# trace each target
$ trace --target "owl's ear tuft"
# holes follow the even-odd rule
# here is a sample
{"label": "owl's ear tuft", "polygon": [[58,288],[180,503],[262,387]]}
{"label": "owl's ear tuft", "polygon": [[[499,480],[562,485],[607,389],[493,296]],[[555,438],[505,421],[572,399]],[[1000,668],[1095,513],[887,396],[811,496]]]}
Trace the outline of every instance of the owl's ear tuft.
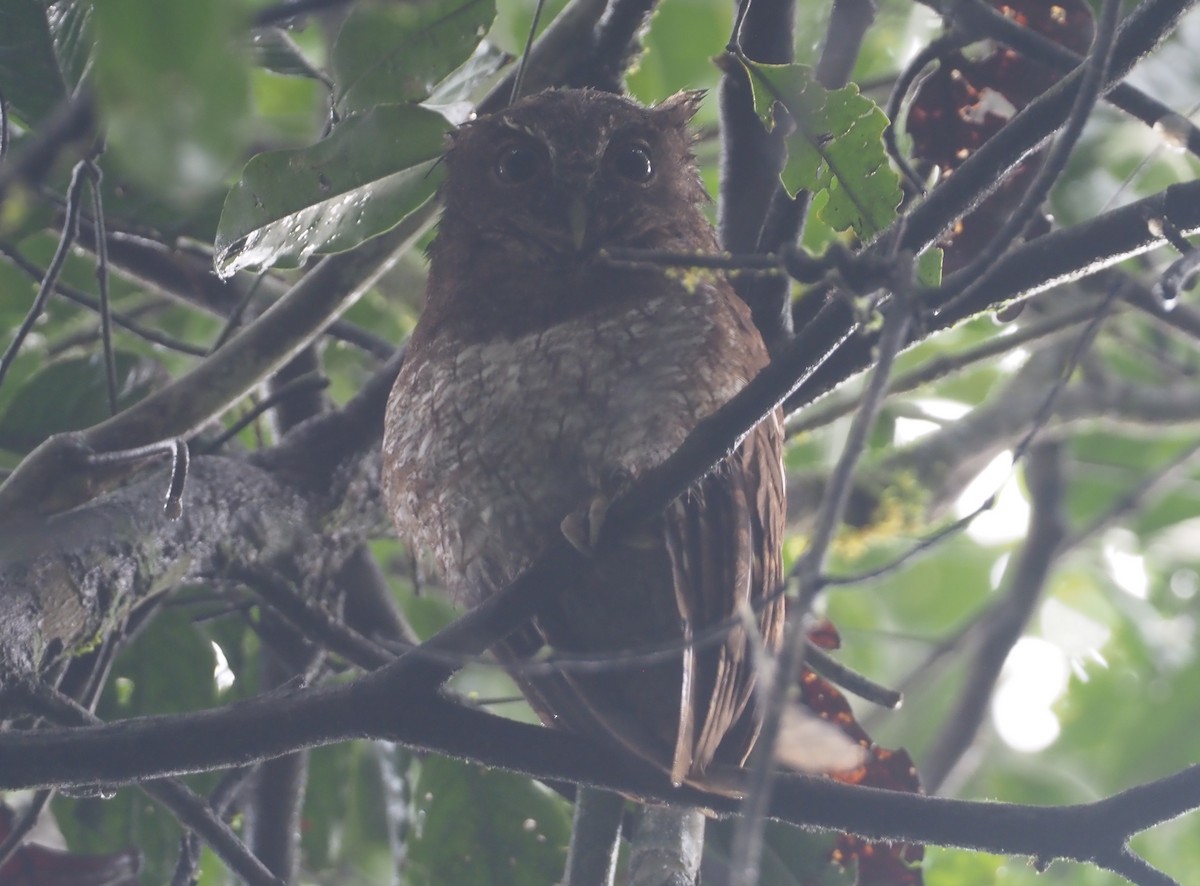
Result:
{"label": "owl's ear tuft", "polygon": [[685,128],[698,111],[707,91],[702,89],[680,91],[669,97],[657,105],[652,110],[666,122],[680,128]]}

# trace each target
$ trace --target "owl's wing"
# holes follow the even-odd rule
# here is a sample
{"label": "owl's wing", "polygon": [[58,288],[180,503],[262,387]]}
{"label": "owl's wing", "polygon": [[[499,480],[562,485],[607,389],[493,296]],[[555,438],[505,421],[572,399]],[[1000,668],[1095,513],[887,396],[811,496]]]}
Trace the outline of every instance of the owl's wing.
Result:
{"label": "owl's wing", "polygon": [[678,733],[672,769],[674,782],[701,775],[718,754],[722,761],[741,765],[757,737],[760,721],[753,696],[756,670],[752,642],[741,625],[705,642],[705,628],[738,614],[746,603],[756,609],[755,616],[764,647],[772,651],[778,647],[783,631],[783,598],[763,602],[782,582],[781,541],[785,494],[781,457],[783,433],[779,415],[774,413],[759,424],[720,466],[666,511],[664,525],[666,546],[670,558],[675,597],[685,636],[701,641],[684,652]]}

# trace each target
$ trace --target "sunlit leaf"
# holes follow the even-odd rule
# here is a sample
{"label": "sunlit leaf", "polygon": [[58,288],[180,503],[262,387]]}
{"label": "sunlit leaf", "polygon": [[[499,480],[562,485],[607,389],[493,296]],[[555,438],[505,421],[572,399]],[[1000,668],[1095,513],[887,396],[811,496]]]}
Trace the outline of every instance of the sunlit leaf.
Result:
{"label": "sunlit leaf", "polygon": [[434,167],[450,124],[440,114],[417,106],[389,104],[342,121],[328,138],[308,148],[262,154],[252,159],[226,200],[215,242],[215,266],[224,277],[246,267],[296,266],[312,254],[344,251],[387,230],[427,200],[436,188],[440,172]]}

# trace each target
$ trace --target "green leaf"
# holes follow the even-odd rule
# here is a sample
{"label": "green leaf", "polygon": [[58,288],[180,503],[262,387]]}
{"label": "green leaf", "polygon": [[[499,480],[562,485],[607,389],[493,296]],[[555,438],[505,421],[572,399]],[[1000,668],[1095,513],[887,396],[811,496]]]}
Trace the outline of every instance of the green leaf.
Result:
{"label": "green leaf", "polygon": [[66,97],[74,86],[83,65],[78,64],[79,54],[71,49],[77,46],[75,38],[86,30],[87,8],[75,3],[56,4],[53,22],[43,3],[38,0],[7,0],[0,8],[0,91],[14,113],[28,125],[34,125]]}
{"label": "green leaf", "polygon": [[855,83],[830,92],[814,80],[811,69],[803,65],[770,65],[747,62],[757,112],[769,129],[774,125],[776,103],[782,104],[796,127],[785,138],[788,157],[780,179],[791,196],[801,189],[828,193],[828,201],[820,212],[822,219],[838,232],[852,228],[862,240],[869,240],[893,221],[902,196],[898,176],[889,166],[881,138],[888,121],[876,104],[860,94]]}
{"label": "green leaf", "polygon": [[58,66],[68,87],[73,90],[83,79],[93,59],[94,41],[91,19],[93,3],[82,0],[60,0],[51,6],[43,2],[48,8],[47,14],[54,51]]}
{"label": "green leaf", "polygon": [[[769,822],[766,827],[761,862],[760,883],[776,886],[851,886],[855,881],[853,871],[833,864],[831,860],[837,837],[831,833],[810,833],[775,822]],[[704,841],[705,871],[712,870],[721,874],[727,874],[734,832],[737,825],[736,817],[710,821],[706,828]]]}
{"label": "green leaf", "polygon": [[255,63],[260,66],[280,75],[310,78],[331,85],[328,76],[309,60],[304,51],[290,34],[282,28],[267,28],[254,31],[251,41]]}
{"label": "green leaf", "polygon": [[[90,854],[115,852],[125,847],[135,847],[141,859],[138,883],[169,883],[179,854],[179,843],[182,832],[172,815],[138,789],[130,787],[121,790],[111,797],[70,797],[59,794],[51,801],[51,809],[69,849],[74,852]],[[98,881],[81,879],[55,882],[93,883]]]}
{"label": "green leaf", "polygon": [[512,55],[485,40],[479,45],[466,62],[445,78],[422,104],[426,107],[434,108],[456,123],[465,122],[474,108],[474,99],[478,90],[512,60]]}
{"label": "green leaf", "polygon": [[569,836],[568,805],[529,779],[497,770],[489,770],[439,757],[429,757],[421,764],[421,773],[414,794],[416,801],[415,829],[408,846],[408,883],[417,886],[452,883],[461,886],[512,886],[558,882],[561,878]]}
{"label": "green leaf", "polygon": [[917,258],[915,271],[917,280],[922,286],[933,287],[939,286],[941,282],[944,254],[943,250],[935,247],[927,250]]}
{"label": "green leaf", "polygon": [[220,184],[234,167],[248,141],[249,64],[244,52],[244,21],[238,0],[215,0],[203,3],[163,3],[158,0],[106,0],[95,5],[98,40],[95,79],[110,149],[126,176],[177,202],[193,200]]}
{"label": "green leaf", "polygon": [[425,99],[438,83],[467,59],[490,27],[495,15],[495,0],[419,0],[402,3],[360,4],[347,16],[333,49],[331,64],[334,77],[336,107],[344,114],[367,110],[375,105]]}
{"label": "green leaf", "polygon": [[[113,677],[102,698],[101,710],[105,720],[151,713],[181,712],[208,708],[216,703],[217,695],[214,671],[216,661],[211,643],[192,622],[190,614],[181,609],[166,608],[155,617],[153,624],[119,655],[113,669]],[[115,685],[124,680],[128,691],[123,693]]]}
{"label": "green leaf", "polygon": [[[69,357],[53,361],[34,373],[15,394],[0,416],[0,448],[26,453],[52,434],[89,427],[109,417],[106,376],[102,353],[98,350],[89,356]],[[141,399],[165,381],[165,371],[156,359],[119,351],[114,354],[117,373],[118,408],[124,408]]]}
{"label": "green leaf", "polygon": [[245,267],[264,268],[274,265],[296,267],[314,253],[328,254],[347,250],[393,227],[427,200],[435,190],[441,174],[436,165],[450,124],[436,112],[413,105],[388,105],[343,120],[328,138],[308,148],[259,154],[250,161],[227,198],[216,235],[214,264],[219,275],[226,277]]}
{"label": "green leaf", "polygon": [[[217,700],[213,676],[214,658],[210,643],[195,628],[187,611],[165,607],[148,627],[117,657],[111,678],[102,696],[99,712],[104,719],[118,719],[145,713],[171,713],[211,708]],[[141,883],[168,883],[178,859],[181,830],[173,816],[140,791],[129,787],[110,798],[55,798],[53,809],[71,850],[91,852],[108,851],[127,845],[136,846],[142,855]],[[218,778],[215,774],[188,777],[189,785],[206,795]]]}
{"label": "green leaf", "polygon": [[386,794],[389,786],[399,793],[408,787],[400,781],[410,767],[410,753],[404,749],[371,742],[351,742],[314,749],[310,752],[307,785],[304,802],[302,841],[306,866],[313,874],[312,882],[347,882],[337,874],[352,869],[359,873],[358,883],[392,883],[395,861],[388,827],[398,824],[392,818],[406,811],[405,804]]}

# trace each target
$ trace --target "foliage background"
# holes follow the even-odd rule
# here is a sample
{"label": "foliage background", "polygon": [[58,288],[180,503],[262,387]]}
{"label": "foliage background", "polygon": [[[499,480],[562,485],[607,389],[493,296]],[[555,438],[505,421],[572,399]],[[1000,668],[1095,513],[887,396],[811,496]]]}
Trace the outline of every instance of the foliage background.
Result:
{"label": "foliage background", "polygon": [[[1200,678],[1195,642],[1200,538],[1200,493],[1195,470],[1185,466],[1163,492],[1140,497],[1118,520],[1060,557],[1002,681],[1024,679],[1008,717],[1040,717],[1059,731],[1047,748],[1025,753],[1007,744],[990,714],[942,790],[954,796],[1057,805],[1089,801],[1196,763]],[[92,75],[108,147],[102,158],[104,207],[111,229],[144,232],[184,250],[213,243],[223,201],[252,153],[311,145],[327,125],[328,90],[317,78],[285,74],[296,54],[247,42],[245,21],[264,4],[233,0],[189,4],[131,0],[54,3],[51,12],[69,19],[52,56],[29,35],[21,56],[13,35],[43,9],[35,0],[5,0],[0,5],[0,79],[18,126],[13,152],[69,93],[59,69],[29,59],[56,59],[70,78],[87,65],[90,32],[97,36]],[[304,883],[548,883],[561,868],[569,833],[569,805],[527,779],[378,743],[351,742],[311,751],[302,821]],[[875,679],[906,688],[905,706],[895,713],[858,709],[881,744],[907,747],[919,764],[935,745],[975,649],[970,631],[1001,593],[1003,568],[1023,545],[1028,495],[1020,471],[1000,468],[981,481],[988,492],[1004,486],[997,510],[885,579],[828,592],[822,605],[845,639],[840,658]],[[120,653],[96,711],[103,719],[200,709],[252,695],[267,685],[258,601],[242,588],[215,581],[179,589]],[[10,468],[50,433],[94,425],[108,415],[95,313],[54,297],[0,387],[0,465]],[[1066,512],[1072,527],[1084,526],[1194,443],[1198,412],[1150,427],[1121,415],[1053,427],[1065,442]],[[1196,175],[1196,159],[1170,151],[1142,124],[1103,107],[1096,112],[1052,201],[1053,215],[1064,226]],[[980,404],[1000,402],[1029,360],[1031,345],[889,401],[870,442],[869,465],[914,465],[922,458],[914,435],[946,431]],[[716,87],[720,73],[711,61],[727,40],[733,10],[722,0],[662,0],[630,91],[650,103],[681,88]],[[57,796],[50,809],[73,851],[110,853],[135,845],[144,855],[143,883],[166,882],[176,862],[181,829],[171,817],[135,789],[108,798]],[[1126,310],[1100,336],[1080,372],[1151,385],[1193,385],[1200,363],[1195,342]],[[854,76],[881,103],[894,74],[939,28],[932,10],[904,0],[882,0]],[[0,241],[44,269],[53,254],[73,152],[55,163],[43,191],[9,191],[2,205]],[[1025,860],[931,847],[925,873],[929,884],[1118,883],[1121,879],[1082,865],[1056,864],[1039,876]],[[416,249],[343,315],[346,322],[393,344],[403,342],[419,310],[423,259]],[[113,307],[174,338],[204,349],[222,333],[222,318],[114,275]],[[1139,68],[1134,81],[1183,113],[1200,89],[1200,17],[1191,14],[1168,44]],[[132,403],[198,359],[116,331],[121,404]],[[453,617],[434,594],[414,588],[412,561],[399,543],[382,537],[370,545],[408,621],[423,638]],[[1183,881],[1200,867],[1200,823],[1192,815],[1137,837],[1135,849]],[[889,561],[927,529],[920,519],[842,538],[833,571],[851,572]],[[325,340],[318,350],[330,402],[345,404],[378,365],[378,356],[343,340]],[[902,358],[899,371],[1010,334],[1015,327],[981,316],[918,346]],[[848,419],[841,417],[794,440],[787,465],[798,476],[824,476],[838,453]],[[0,264],[0,344],[11,340],[37,288],[8,255]],[[773,827],[764,883],[799,884],[796,831]],[[489,40],[517,54],[532,16],[529,4],[501,0]],[[512,694],[512,684],[487,665],[474,665],[455,678],[454,689],[485,699]],[[315,20],[288,35],[315,69],[328,64],[334,25]],[[812,61],[823,34],[828,4],[801,3],[797,58]],[[715,97],[698,117],[706,179],[715,190],[717,153]],[[62,282],[95,293],[95,259],[79,249],[66,262]],[[232,447],[251,451],[276,440],[277,430],[261,420],[239,433]],[[1175,256],[1159,253],[1128,262],[1129,272],[1149,280]],[[224,867],[206,850],[198,873],[202,884],[226,882]],[[202,793],[215,787],[218,775],[187,778]],[[249,407],[242,402],[220,419],[227,426]],[[1085,296],[1065,289],[1052,293],[1065,303]],[[958,489],[926,491],[953,501]],[[512,703],[494,709],[530,717]]]}

